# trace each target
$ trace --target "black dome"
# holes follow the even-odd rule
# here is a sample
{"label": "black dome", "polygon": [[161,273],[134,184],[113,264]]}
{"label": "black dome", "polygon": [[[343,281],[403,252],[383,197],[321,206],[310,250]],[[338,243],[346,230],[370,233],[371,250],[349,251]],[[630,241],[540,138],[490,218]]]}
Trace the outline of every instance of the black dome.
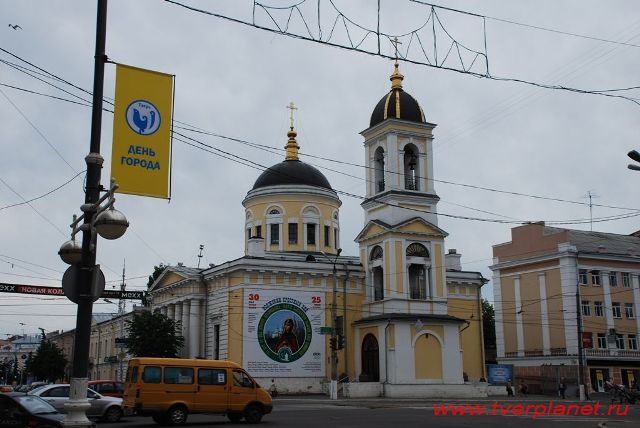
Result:
{"label": "black dome", "polygon": [[394,88],[377,103],[371,116],[370,125],[372,127],[385,120],[393,118],[403,120],[420,123],[425,123],[424,113],[416,100],[409,94],[400,88]]}
{"label": "black dome", "polygon": [[273,166],[266,170],[259,176],[254,185],[253,189],[270,186],[279,185],[307,185],[325,188],[331,190],[331,186],[325,176],[318,169],[299,160],[286,160]]}

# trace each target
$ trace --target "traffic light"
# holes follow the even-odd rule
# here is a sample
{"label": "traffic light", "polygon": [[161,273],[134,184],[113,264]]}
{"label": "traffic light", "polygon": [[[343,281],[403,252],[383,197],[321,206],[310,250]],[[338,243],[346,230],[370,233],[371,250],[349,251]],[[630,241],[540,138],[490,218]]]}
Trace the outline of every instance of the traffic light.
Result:
{"label": "traffic light", "polygon": [[337,341],[335,337],[331,337],[330,340],[330,349],[333,350],[337,350]]}
{"label": "traffic light", "polygon": [[339,350],[343,349],[345,345],[344,340],[344,336],[342,335],[338,335],[337,338],[337,349]]}

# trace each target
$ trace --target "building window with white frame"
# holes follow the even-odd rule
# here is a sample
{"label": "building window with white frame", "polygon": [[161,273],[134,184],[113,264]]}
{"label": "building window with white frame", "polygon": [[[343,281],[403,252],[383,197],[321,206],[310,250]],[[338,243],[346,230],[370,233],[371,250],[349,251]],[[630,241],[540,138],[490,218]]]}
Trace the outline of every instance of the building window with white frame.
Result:
{"label": "building window with white frame", "polygon": [[306,239],[306,243],[309,245],[315,245],[316,243],[316,224],[314,223],[307,223],[306,226],[307,235]]}
{"label": "building window with white frame", "polygon": [[616,345],[617,349],[625,349],[624,336],[623,334],[616,334]]}
{"label": "building window with white frame", "polygon": [[279,232],[280,228],[278,223],[273,223],[269,225],[270,227],[270,244],[273,245],[278,245],[279,243]]}
{"label": "building window with white frame", "polygon": [[580,269],[579,272],[579,284],[582,285],[586,286],[588,283],[588,277],[587,270],[585,269]]}
{"label": "building window with white frame", "polygon": [[626,318],[631,319],[635,319],[634,307],[633,303],[625,303],[625,312]]}
{"label": "building window with white frame", "polygon": [[638,350],[638,346],[637,337],[636,335],[629,334],[631,335],[628,335],[628,348],[631,350]]}
{"label": "building window with white frame", "polygon": [[631,288],[631,280],[630,273],[628,272],[622,272],[622,283],[623,287],[627,288]]}
{"label": "building window with white frame", "polygon": [[601,280],[600,271],[596,270],[592,270],[591,273],[591,284],[594,286],[601,286]]}
{"label": "building window with white frame", "polygon": [[598,333],[597,336],[597,344],[598,348],[602,349],[606,349],[608,348],[606,334],[604,333]]}
{"label": "building window with white frame", "polygon": [[595,301],[594,304],[594,310],[595,316],[602,317],[604,316],[604,309],[603,302],[599,301]]}
{"label": "building window with white frame", "polygon": [[298,224],[296,223],[288,223],[288,240],[289,244],[297,244],[298,240]]}
{"label": "building window with white frame", "polygon": [[618,276],[617,272],[613,271],[612,271],[610,272],[609,273],[609,285],[612,287],[617,287],[618,285],[618,279],[617,281]]}
{"label": "building window with white frame", "polygon": [[330,247],[330,231],[331,227],[329,225],[325,225],[324,228],[324,246],[326,247]]}
{"label": "building window with white frame", "polygon": [[614,302],[613,304],[612,302],[612,307],[613,317],[616,318],[622,318],[621,313],[621,307],[620,303]]}
{"label": "building window with white frame", "polygon": [[582,314],[584,316],[591,316],[591,307],[590,302],[586,300],[582,300],[581,302]]}

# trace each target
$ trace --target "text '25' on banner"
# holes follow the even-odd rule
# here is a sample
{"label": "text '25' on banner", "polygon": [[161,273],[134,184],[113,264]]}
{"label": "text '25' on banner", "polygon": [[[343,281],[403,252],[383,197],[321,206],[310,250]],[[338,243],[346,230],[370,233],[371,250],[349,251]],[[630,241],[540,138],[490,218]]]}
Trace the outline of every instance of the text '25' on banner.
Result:
{"label": "text '25' on banner", "polygon": [[116,70],[116,86],[111,171],[111,176],[119,186],[117,192],[122,193],[170,199],[171,149],[171,136],[173,105],[174,76],[119,64]]}

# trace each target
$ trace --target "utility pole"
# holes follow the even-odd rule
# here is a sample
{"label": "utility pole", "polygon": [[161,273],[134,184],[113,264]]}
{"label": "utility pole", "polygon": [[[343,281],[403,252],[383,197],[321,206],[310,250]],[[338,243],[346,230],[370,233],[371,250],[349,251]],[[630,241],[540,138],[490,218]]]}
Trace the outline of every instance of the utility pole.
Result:
{"label": "utility pole", "polygon": [[582,330],[582,311],[580,297],[580,272],[578,268],[578,260],[576,255],[577,280],[576,283],[576,306],[577,314],[578,358],[578,379],[579,397],[580,401],[584,401],[585,399],[584,372],[583,361]]}
{"label": "utility pole", "polygon": [[337,252],[333,261],[325,252],[321,252],[325,257],[333,266],[333,276],[332,299],[332,310],[331,314],[332,318],[331,333],[330,341],[331,355],[330,359],[331,365],[330,400],[337,400],[337,376],[337,348],[338,346],[337,339],[337,272],[336,263],[338,258],[341,253],[342,249],[337,249]]}
{"label": "utility pole", "polygon": [[[120,299],[118,303],[118,315],[119,331],[118,338],[124,338],[124,316],[126,308],[126,302],[123,297],[126,289],[125,276],[126,261],[123,262],[122,281],[120,289],[121,293]],[[124,352],[121,347],[118,353],[119,363],[119,372],[118,376],[120,381],[124,381],[123,370],[123,366]]]}
{"label": "utility pole", "polygon": [[94,237],[94,232],[91,226],[95,216],[101,188],[100,182],[102,165],[104,160],[100,154],[100,141],[102,118],[104,71],[106,60],[105,50],[106,40],[107,0],[98,0],[96,27],[96,37],[91,131],[90,144],[90,152],[85,158],[87,166],[85,202],[82,207],[84,212],[84,226],[82,242],[81,262],[79,271],[77,311],[73,357],[73,362],[69,400],[65,405],[66,412],[63,424],[67,427],[92,427],[93,423],[87,419],[85,411],[91,406],[87,399],[88,367],[93,299],[91,295],[93,281],[97,281],[96,250],[97,241]]}

